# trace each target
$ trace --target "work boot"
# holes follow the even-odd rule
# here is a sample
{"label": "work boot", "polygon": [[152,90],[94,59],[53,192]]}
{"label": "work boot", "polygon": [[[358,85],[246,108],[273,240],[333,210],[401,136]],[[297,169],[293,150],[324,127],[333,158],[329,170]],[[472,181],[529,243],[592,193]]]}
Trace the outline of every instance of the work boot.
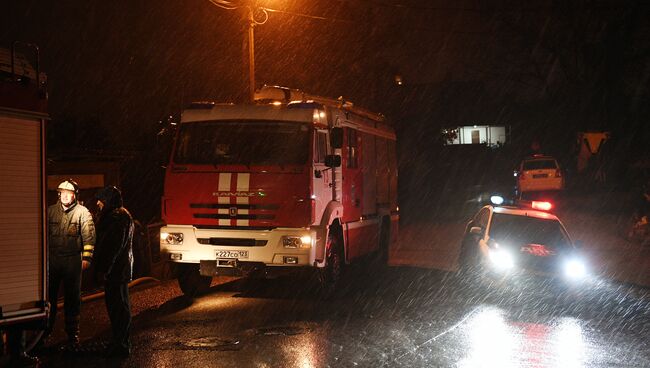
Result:
{"label": "work boot", "polygon": [[65,323],[65,327],[64,329],[68,337],[68,344],[77,345],[79,344],[79,336],[80,328],[79,330],[80,320],[79,316],[71,317],[66,316]]}
{"label": "work boot", "polygon": [[62,348],[62,351],[66,354],[72,354],[77,352],[79,348],[80,344],[80,340],[78,334],[70,334],[72,335],[68,335],[68,339],[66,343]]}
{"label": "work boot", "polygon": [[40,362],[38,358],[31,356],[23,352],[23,353],[16,355],[12,356],[9,362],[9,366],[18,368],[29,367],[34,367],[39,366]]}
{"label": "work boot", "polygon": [[78,348],[80,340],[79,339],[79,316],[71,317],[66,316],[65,325],[65,332],[67,333],[68,339],[66,345],[64,346],[64,350],[74,350]]}

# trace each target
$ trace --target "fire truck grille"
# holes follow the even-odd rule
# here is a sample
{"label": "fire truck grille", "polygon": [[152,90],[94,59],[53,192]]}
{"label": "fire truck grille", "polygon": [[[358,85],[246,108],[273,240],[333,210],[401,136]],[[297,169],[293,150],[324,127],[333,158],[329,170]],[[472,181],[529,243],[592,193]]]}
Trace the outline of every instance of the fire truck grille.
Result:
{"label": "fire truck grille", "polygon": [[275,219],[275,215],[265,214],[237,214],[236,216],[232,216],[228,214],[217,214],[201,213],[197,213],[193,215],[194,218],[213,219],[224,219],[247,220],[271,220]]}
{"label": "fire truck grille", "polygon": [[191,203],[189,208],[196,209],[221,210],[227,210],[229,213],[194,213],[192,217],[199,219],[232,220],[274,220],[277,216],[272,212],[278,210],[280,206],[275,204],[239,204],[217,203]]}
{"label": "fire truck grille", "polygon": [[265,246],[268,242],[265,240],[248,239],[236,238],[219,238],[213,237],[211,238],[199,238],[197,239],[200,244],[210,245],[227,246],[244,246],[249,247],[260,246]]}
{"label": "fire truck grille", "polygon": [[202,203],[191,203],[189,208],[202,209],[228,209],[233,208],[251,210],[262,210],[260,211],[269,210],[278,210],[280,206],[275,204],[261,205],[263,204],[234,204]]}
{"label": "fire truck grille", "polygon": [[264,231],[270,231],[275,229],[275,226],[240,226],[222,225],[224,226],[217,225],[195,224],[192,225],[198,229],[203,229],[222,230],[226,229],[231,230],[243,230],[252,231],[250,230],[257,231],[259,230]]}

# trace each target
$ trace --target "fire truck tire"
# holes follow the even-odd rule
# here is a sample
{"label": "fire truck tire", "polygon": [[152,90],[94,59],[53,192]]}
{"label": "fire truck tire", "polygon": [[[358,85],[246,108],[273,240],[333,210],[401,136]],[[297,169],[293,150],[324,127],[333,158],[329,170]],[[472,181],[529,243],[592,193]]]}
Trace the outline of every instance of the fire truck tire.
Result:
{"label": "fire truck tire", "polygon": [[328,297],[337,289],[342,279],[345,265],[344,253],[342,241],[339,232],[333,231],[328,235],[326,261],[326,267],[321,270],[321,276],[320,278],[322,291],[325,296]]}
{"label": "fire truck tire", "polygon": [[383,267],[388,265],[390,246],[390,225],[388,220],[384,219],[382,222],[378,242],[378,247],[376,255],[376,263],[379,267]]}
{"label": "fire truck tire", "polygon": [[212,279],[211,277],[203,276],[199,273],[199,264],[178,264],[178,283],[181,290],[185,296],[194,297],[206,293],[209,289]]}

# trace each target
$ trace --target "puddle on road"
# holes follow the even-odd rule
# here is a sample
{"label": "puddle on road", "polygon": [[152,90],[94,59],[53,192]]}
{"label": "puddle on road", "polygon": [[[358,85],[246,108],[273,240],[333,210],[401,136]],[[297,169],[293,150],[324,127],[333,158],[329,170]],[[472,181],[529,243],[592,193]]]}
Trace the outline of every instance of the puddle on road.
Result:
{"label": "puddle on road", "polygon": [[286,336],[292,336],[302,334],[310,331],[302,327],[286,326],[276,326],[278,327],[259,328],[255,330],[255,334],[259,336],[279,336],[277,335]]}
{"label": "puddle on road", "polygon": [[214,336],[210,336],[173,341],[166,344],[159,344],[156,350],[195,350],[218,351],[240,351],[243,347],[245,340],[252,340],[256,336],[292,336],[299,335],[311,332],[311,328],[292,326],[276,326],[272,327],[267,327],[248,330],[247,336],[242,339],[227,339]]}
{"label": "puddle on road", "polygon": [[200,338],[190,339],[186,341],[180,341],[176,343],[176,348],[180,349],[193,350],[203,350],[226,351],[236,351],[241,350],[242,346],[241,341],[237,340],[230,340],[214,337],[202,337]]}

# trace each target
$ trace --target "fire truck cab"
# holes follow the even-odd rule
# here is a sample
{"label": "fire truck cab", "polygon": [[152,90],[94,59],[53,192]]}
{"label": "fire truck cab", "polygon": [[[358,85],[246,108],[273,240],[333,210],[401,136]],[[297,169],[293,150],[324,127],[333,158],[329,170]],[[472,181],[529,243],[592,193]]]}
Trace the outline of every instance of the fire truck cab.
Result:
{"label": "fire truck cab", "polygon": [[255,103],[239,105],[204,102],[192,104],[183,114],[166,174],[162,205],[161,252],[178,266],[179,285],[184,293],[191,296],[206,290],[214,275],[233,275],[271,277],[289,271],[313,269],[318,271],[323,286],[333,288],[340,282],[342,269],[346,264],[369,254],[380,255],[385,262],[390,245],[397,237],[398,224],[396,138],[394,131],[381,115],[369,112],[341,99],[329,99],[282,87],[266,86],[256,92]]}

